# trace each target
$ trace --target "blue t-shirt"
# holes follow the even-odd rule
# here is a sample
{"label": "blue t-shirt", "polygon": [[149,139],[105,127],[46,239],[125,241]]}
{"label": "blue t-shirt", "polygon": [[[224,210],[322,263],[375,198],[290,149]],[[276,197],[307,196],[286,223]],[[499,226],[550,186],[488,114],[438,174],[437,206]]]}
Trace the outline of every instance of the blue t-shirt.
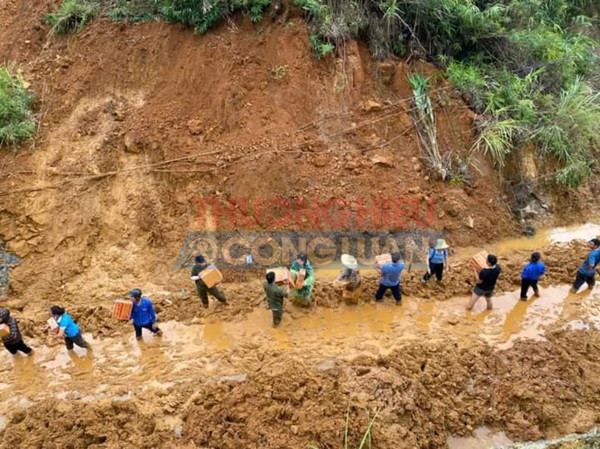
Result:
{"label": "blue t-shirt", "polygon": [[429,252],[429,257],[430,263],[436,264],[440,264],[444,263],[448,256],[448,251],[445,249],[439,251],[434,248],[431,248]]}
{"label": "blue t-shirt", "polygon": [[133,324],[137,326],[146,326],[155,322],[156,322],[156,316],[153,304],[149,298],[142,297],[139,303],[133,302],[133,305],[131,315],[131,319],[133,320]]}
{"label": "blue t-shirt", "polygon": [[[579,272],[585,276],[589,277],[595,275],[595,268],[600,262],[600,247],[591,251],[586,259],[583,263],[579,270]],[[587,269],[588,266],[592,266],[592,269]]]}
{"label": "blue t-shirt", "polygon": [[71,317],[66,313],[64,313],[58,318],[57,323],[64,333],[66,337],[72,338],[77,336],[80,332],[80,328]]}
{"label": "blue t-shirt", "polygon": [[541,275],[545,274],[546,270],[545,264],[541,262],[529,262],[522,270],[521,278],[531,280],[538,280]]}
{"label": "blue t-shirt", "polygon": [[395,263],[391,262],[387,262],[382,268],[382,275],[381,284],[385,286],[392,287],[397,286],[400,282],[400,276],[405,266],[402,262]]}

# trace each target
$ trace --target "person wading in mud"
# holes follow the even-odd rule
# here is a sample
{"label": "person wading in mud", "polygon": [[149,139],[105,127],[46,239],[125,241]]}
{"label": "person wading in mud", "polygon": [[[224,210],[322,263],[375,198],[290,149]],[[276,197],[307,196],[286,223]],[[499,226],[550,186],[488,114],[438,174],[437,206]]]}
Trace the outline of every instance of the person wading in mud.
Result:
{"label": "person wading in mud", "polygon": [[487,309],[491,310],[493,306],[492,299],[496,283],[501,271],[501,267],[498,265],[498,261],[495,255],[491,254],[487,256],[487,267],[480,270],[481,271],[474,270],[476,277],[480,282],[475,285],[473,292],[472,298],[467,306],[467,310],[471,310],[481,297],[485,297],[487,305]]}
{"label": "person wading in mud", "polygon": [[[296,260],[292,264],[290,268],[290,273],[292,277],[292,282],[293,286],[291,290],[291,296],[295,304],[305,307],[309,307],[311,304],[311,294],[315,284],[316,278],[312,265],[306,254],[302,253],[299,253]],[[298,282],[298,276],[303,276],[305,277]]]}
{"label": "person wading in mud", "polygon": [[275,283],[275,272],[268,272],[266,275],[266,281],[263,286],[267,299],[268,307],[272,310],[273,318],[273,326],[277,326],[281,323],[284,307],[284,298],[288,296],[289,292],[289,283],[287,283],[287,290],[283,289]]}
{"label": "person wading in mud", "polygon": [[520,299],[526,302],[529,287],[533,287],[534,295],[538,297],[540,296],[538,285],[538,279],[546,273],[546,267],[544,263],[540,261],[541,259],[541,255],[538,251],[531,254],[530,262],[523,268],[521,276],[521,290]]}
{"label": "person wading in mud", "polygon": [[195,256],[195,264],[192,269],[191,274],[192,279],[195,281],[197,293],[201,300],[204,308],[209,307],[208,294],[209,294],[216,298],[220,303],[227,304],[227,298],[216,285],[210,288],[209,288],[199,276],[201,272],[209,266],[208,263],[202,255]]}
{"label": "person wading in mud", "polygon": [[91,351],[91,347],[83,338],[79,327],[70,315],[66,313],[64,308],[55,305],[50,308],[50,311],[52,316],[58,325],[58,331],[54,336],[57,338],[64,338],[65,343],[67,350],[71,351],[74,347],[74,344],[82,348],[85,348],[89,351]]}
{"label": "person wading in mud", "polygon": [[152,301],[148,298],[142,296],[142,291],[139,289],[134,289],[129,292],[129,296],[132,300],[133,304],[131,314],[131,320],[134,327],[136,339],[142,339],[142,329],[145,328],[152,332],[153,334],[162,335],[162,332],[157,324],[157,319],[154,307]]}
{"label": "person wading in mud", "polygon": [[377,268],[381,274],[381,278],[378,290],[375,295],[375,301],[380,302],[389,288],[392,292],[392,293],[397,305],[401,305],[402,297],[400,287],[400,276],[406,265],[400,261],[401,257],[399,253],[395,253],[391,256],[393,260],[384,264],[381,268]]}
{"label": "person wading in mud", "polygon": [[590,289],[594,287],[595,283],[596,268],[600,261],[600,239],[596,238],[589,241],[591,250],[586,259],[579,269],[572,287],[572,292],[575,293],[579,290],[584,283],[586,283]]}
{"label": "person wading in mud", "polygon": [[434,274],[438,282],[442,280],[444,268],[450,271],[450,266],[448,262],[449,251],[449,247],[444,239],[438,239],[434,248],[430,248],[428,255],[428,270],[421,281],[425,282],[428,281]]}
{"label": "person wading in mud", "polygon": [[10,316],[10,312],[7,308],[0,310],[0,324],[3,324],[7,326],[9,330],[8,334],[2,337],[2,341],[5,347],[10,353],[14,355],[19,351],[20,351],[29,356],[33,353],[33,349],[27,346],[24,342],[16,319]]}
{"label": "person wading in mud", "polygon": [[342,290],[342,296],[347,304],[357,304],[359,300],[362,290],[362,283],[361,276],[358,269],[358,261],[354,256],[347,254],[343,254],[341,257],[341,262],[344,268],[338,276],[333,282],[334,287],[341,288]]}

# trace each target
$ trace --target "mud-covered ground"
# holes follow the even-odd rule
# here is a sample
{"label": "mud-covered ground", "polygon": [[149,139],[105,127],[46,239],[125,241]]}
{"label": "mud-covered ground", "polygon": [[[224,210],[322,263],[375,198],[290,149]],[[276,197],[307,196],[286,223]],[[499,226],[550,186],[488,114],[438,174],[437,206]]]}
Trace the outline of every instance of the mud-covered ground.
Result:
{"label": "mud-covered ground", "polygon": [[[476,118],[453,88],[424,61],[373,61],[365,47],[351,41],[339,59],[313,59],[308,44],[309,32],[300,14],[291,14],[287,24],[255,24],[236,16],[203,37],[179,26],[162,23],[124,24],[99,19],[74,36],[51,36],[43,18],[58,3],[7,0],[0,7],[0,59],[16,64],[36,95],[37,134],[32,141],[0,155],[0,244],[21,262],[10,270],[10,287],[0,301],[19,320],[24,337],[37,351],[30,359],[0,351],[0,448],[167,448],[256,449],[341,448],[347,421],[350,447],[356,447],[370,418],[377,414],[372,439],[373,449],[444,448],[451,437],[467,437],[482,426],[506,433],[513,442],[549,438],[591,429],[600,422],[600,292],[570,295],[567,288],[587,250],[582,242],[555,244],[547,238],[491,244],[519,232],[520,224],[513,217],[504,183],[487,158],[471,154]],[[355,212],[358,200],[406,197],[435,203],[434,219],[427,229],[445,232],[453,249],[452,268],[442,283],[420,283],[421,271],[407,272],[403,281],[404,305],[372,303],[377,276],[364,270],[364,290],[358,306],[346,306],[330,282],[331,273],[320,272],[309,310],[287,305],[281,328],[273,329],[264,302],[259,273],[227,273],[223,287],[230,304],[201,308],[187,271],[173,272],[173,264],[187,231],[229,229],[228,224],[212,225],[200,219],[197,198],[218,198],[222,206],[237,208],[240,198],[269,199],[276,197],[312,199],[346,198]],[[423,163],[410,111],[412,92],[406,78],[411,73],[431,74],[438,138],[444,154],[474,158],[477,169],[459,186],[433,179]],[[130,325],[110,319],[112,302],[138,286],[154,300],[164,337],[135,342]],[[499,255],[502,268],[494,311],[463,310],[475,280],[467,257],[482,248]],[[588,185],[577,192],[548,192],[549,214],[538,223],[540,227],[589,220],[596,196]],[[95,349],[92,356],[78,349],[72,354],[42,331],[51,304],[62,304],[76,319]],[[542,250],[550,271],[542,282],[543,296],[521,303],[517,293],[520,269],[533,249]],[[381,223],[368,225],[371,231],[399,230]],[[285,229],[313,230],[309,222]],[[315,229],[328,230],[327,223],[319,222]],[[273,228],[269,222],[252,229]]]}
{"label": "mud-covered ground", "polygon": [[[443,285],[417,283],[412,277],[404,284],[407,294],[401,307],[390,300],[375,305],[366,293],[359,306],[345,306],[327,279],[320,279],[315,294],[317,305],[307,310],[288,305],[281,328],[271,328],[270,313],[263,305],[259,281],[224,285],[232,303],[226,307],[213,303],[207,311],[198,307],[198,300],[162,293],[156,301],[164,336],[136,342],[130,325],[109,320],[109,304],[72,309],[94,347],[93,356],[80,349],[68,356],[64,347],[39,332],[40,320],[22,318],[24,333],[37,352],[29,359],[0,353],[0,388],[6,397],[0,419],[0,447],[78,448],[165,447],[230,449],[245,448],[342,448],[347,419],[350,445],[356,448],[370,419],[377,414],[372,435],[372,448],[446,448],[451,436],[453,449],[463,448],[455,443],[482,426],[504,432],[514,442],[532,441],[588,431],[600,422],[600,290],[569,294],[570,275],[586,250],[583,241],[541,248],[550,270],[542,286],[542,297],[520,302],[515,270],[529,250],[522,249],[502,258],[506,272],[491,312],[480,303],[473,312],[466,312],[469,269],[458,254]],[[524,242],[505,242],[504,250]],[[376,280],[367,276],[367,292]],[[449,294],[438,294],[445,284]]]}

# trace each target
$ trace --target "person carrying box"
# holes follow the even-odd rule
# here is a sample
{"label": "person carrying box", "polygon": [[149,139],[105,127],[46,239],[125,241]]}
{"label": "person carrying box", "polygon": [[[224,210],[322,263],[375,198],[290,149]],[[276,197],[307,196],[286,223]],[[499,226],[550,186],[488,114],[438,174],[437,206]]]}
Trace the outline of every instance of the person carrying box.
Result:
{"label": "person carrying box", "polygon": [[191,274],[191,279],[195,281],[196,285],[196,291],[202,302],[204,308],[209,307],[208,294],[214,297],[220,302],[227,305],[227,298],[219,288],[215,285],[208,286],[202,278],[202,272],[208,269],[210,265],[201,254],[195,257],[195,264],[192,269]]}
{"label": "person carrying box", "polygon": [[20,351],[28,356],[33,353],[33,349],[26,345],[24,342],[16,319],[10,316],[10,312],[7,308],[0,310],[0,325],[6,326],[6,334],[1,338],[5,348],[13,355]]}
{"label": "person carrying box", "polygon": [[52,316],[58,325],[58,331],[54,335],[55,338],[63,338],[67,349],[69,351],[73,350],[74,344],[91,352],[91,347],[84,339],[77,324],[69,314],[67,314],[64,308],[55,305],[50,308],[50,311]]}
{"label": "person carrying box", "polygon": [[275,281],[276,276],[275,272],[271,271],[266,274],[266,281],[263,286],[267,299],[268,305],[272,312],[273,316],[273,326],[277,326],[281,323],[284,307],[284,298],[288,296],[289,290],[289,284],[286,280],[286,290],[277,285]]}

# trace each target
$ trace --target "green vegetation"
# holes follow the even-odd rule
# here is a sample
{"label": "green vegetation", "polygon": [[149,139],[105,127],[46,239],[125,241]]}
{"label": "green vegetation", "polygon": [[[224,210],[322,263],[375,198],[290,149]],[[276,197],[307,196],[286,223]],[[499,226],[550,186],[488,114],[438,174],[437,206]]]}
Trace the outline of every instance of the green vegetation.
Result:
{"label": "green vegetation", "polygon": [[[294,0],[309,14],[313,34],[323,42],[337,44],[349,38],[365,38],[376,58],[410,54],[432,61],[442,69],[482,119],[483,127],[474,147],[489,154],[500,168],[526,144],[533,144],[538,154],[553,171],[546,179],[564,187],[577,187],[592,174],[599,158],[600,122],[600,96],[591,78],[597,69],[596,60],[597,43],[587,35],[589,29],[598,31],[598,5],[591,0],[359,0],[344,2],[330,0]],[[439,157],[434,130],[434,118],[429,104],[423,77],[416,76],[410,79],[413,88],[420,140],[425,150],[424,157],[431,169],[442,177],[451,175],[449,166]]]}
{"label": "green vegetation", "polygon": [[229,14],[240,11],[248,14],[253,22],[261,21],[263,12],[270,4],[272,0],[94,0],[64,0],[57,11],[47,15],[46,19],[49,24],[53,25],[53,30],[58,33],[77,31],[98,14],[103,14],[114,20],[125,20],[133,22],[156,20],[163,20],[172,22],[183,23],[192,27],[199,33],[204,33],[214,26]]}
{"label": "green vegetation", "polygon": [[36,124],[31,109],[32,104],[34,101],[34,95],[28,90],[27,85],[19,71],[15,76],[7,67],[0,67],[0,146],[9,145],[14,145],[23,140],[30,138],[34,133],[36,128]]}
{"label": "green vegetation", "polygon": [[59,34],[78,31],[94,18],[98,11],[99,5],[95,2],[83,0],[64,0],[58,9],[53,13],[47,14],[45,19],[48,24],[52,25],[52,32]]}
{"label": "green vegetation", "polygon": [[[380,410],[377,410],[374,415],[369,421],[366,429],[363,435],[359,444],[355,449],[371,449],[372,445],[372,429]],[[349,423],[350,419],[348,410],[346,417],[346,420],[344,432],[343,449],[350,449],[349,434]],[[318,446],[310,445],[309,444],[308,449],[320,449]]]}
{"label": "green vegetation", "polygon": [[279,80],[284,79],[286,75],[289,68],[287,65],[279,65],[272,68],[272,74],[275,79]]}
{"label": "green vegetation", "polygon": [[325,42],[316,35],[312,34],[309,39],[310,45],[314,53],[315,57],[319,58],[319,59],[327,55],[332,53],[335,48],[334,45],[329,42]]}
{"label": "green vegetation", "polygon": [[416,118],[415,123],[420,139],[422,149],[422,156],[428,165],[429,169],[445,180],[448,174],[448,168],[439,151],[437,137],[437,129],[435,121],[434,107],[429,96],[429,81],[423,75],[417,74],[409,76],[409,82],[413,90],[413,94],[415,103],[415,114]]}

